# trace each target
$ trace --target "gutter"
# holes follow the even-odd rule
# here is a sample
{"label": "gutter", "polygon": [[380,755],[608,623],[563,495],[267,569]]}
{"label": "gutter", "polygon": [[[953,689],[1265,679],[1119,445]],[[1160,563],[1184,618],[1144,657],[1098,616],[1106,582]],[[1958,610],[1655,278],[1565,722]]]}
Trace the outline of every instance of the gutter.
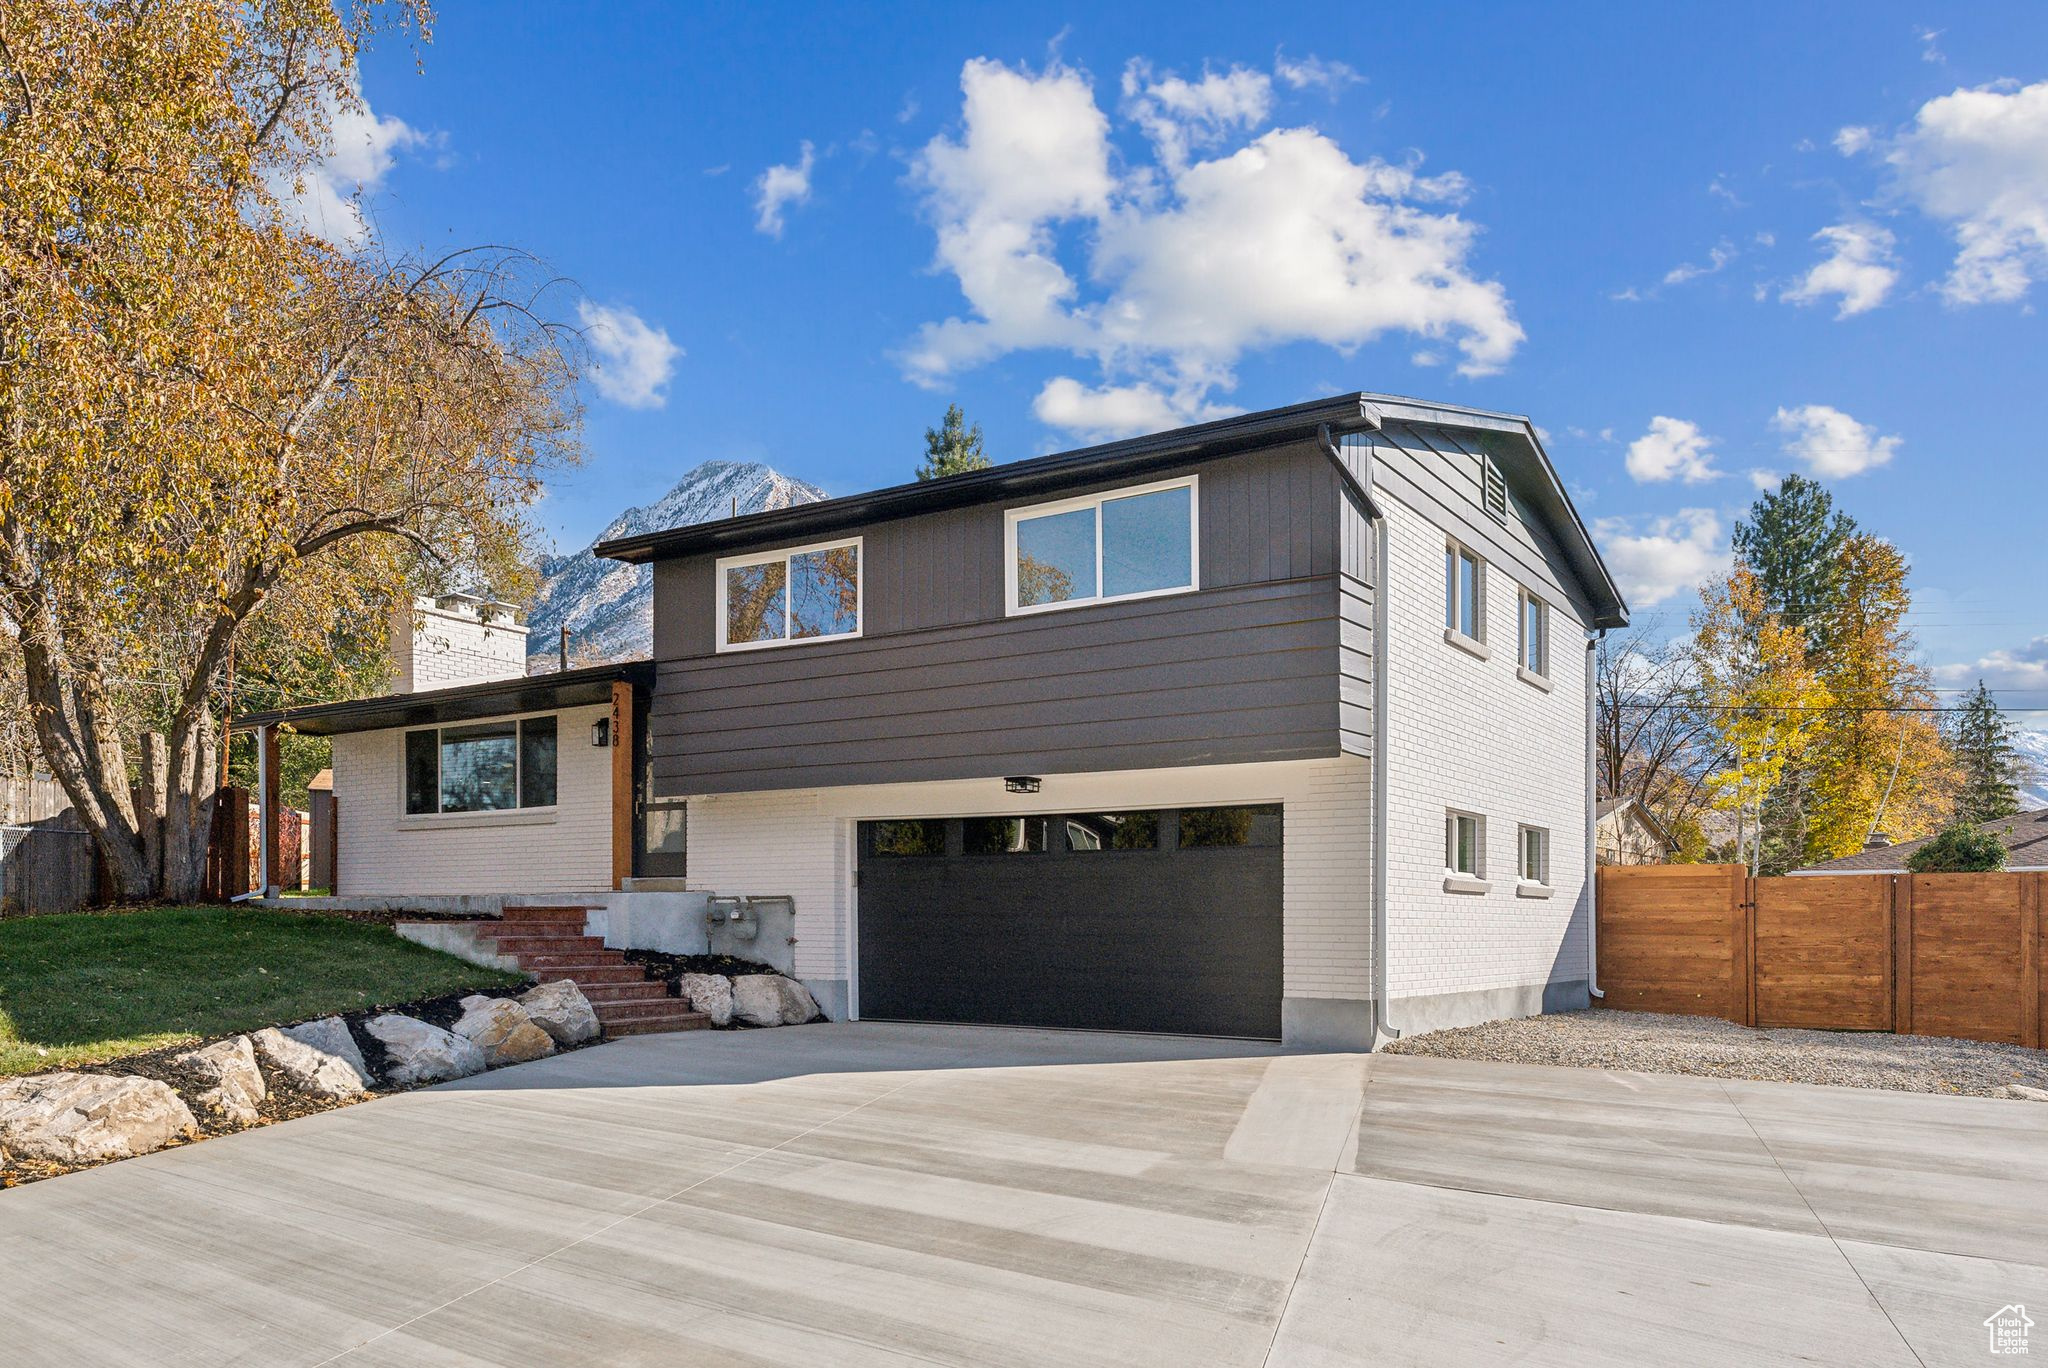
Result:
{"label": "gutter", "polygon": [[[1362,479],[1345,460],[1327,424],[1318,428],[1319,445],[1337,469],[1340,481],[1366,518],[1373,548],[1374,601],[1373,614],[1373,736],[1371,762],[1371,839],[1372,887],[1370,905],[1372,936],[1374,1048],[1386,1040],[1398,1040],[1403,1033],[1389,1021],[1387,918],[1389,905],[1388,852],[1389,707],[1388,702],[1390,617],[1388,529],[1384,511],[1370,493],[1369,479]],[[1376,431],[1380,425],[1378,411],[1362,403],[1362,414]]]}
{"label": "gutter", "polygon": [[1585,888],[1589,912],[1587,978],[1590,997],[1596,1001],[1604,1000],[1604,993],[1598,984],[1597,949],[1598,927],[1597,804],[1597,650],[1608,630],[1603,627],[1588,641],[1585,668],[1587,733],[1586,766]]}

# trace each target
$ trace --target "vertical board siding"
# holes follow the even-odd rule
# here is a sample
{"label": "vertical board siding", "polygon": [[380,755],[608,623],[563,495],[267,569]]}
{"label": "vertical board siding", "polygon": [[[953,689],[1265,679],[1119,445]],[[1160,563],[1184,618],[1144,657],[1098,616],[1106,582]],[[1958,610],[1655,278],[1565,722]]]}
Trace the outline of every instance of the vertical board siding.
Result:
{"label": "vertical board siding", "polygon": [[1626,1009],[1707,1014],[1756,1025],[1890,1031],[2042,1047],[2044,1043],[2043,904],[2048,873],[1799,876],[1750,880],[1740,866],[1604,866],[1599,875],[1599,964],[1606,1005]]}

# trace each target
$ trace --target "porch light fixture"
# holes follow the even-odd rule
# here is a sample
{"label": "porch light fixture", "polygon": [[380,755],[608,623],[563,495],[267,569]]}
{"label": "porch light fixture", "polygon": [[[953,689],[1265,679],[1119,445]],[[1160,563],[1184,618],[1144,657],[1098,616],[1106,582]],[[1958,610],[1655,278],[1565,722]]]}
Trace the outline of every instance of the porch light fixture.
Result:
{"label": "porch light fixture", "polygon": [[1034,776],[1016,776],[1005,778],[1004,785],[1007,792],[1015,794],[1037,794],[1041,788],[1041,778]]}
{"label": "porch light fixture", "polygon": [[592,723],[591,734],[591,745],[596,748],[604,748],[610,745],[611,720],[607,718],[600,718]]}

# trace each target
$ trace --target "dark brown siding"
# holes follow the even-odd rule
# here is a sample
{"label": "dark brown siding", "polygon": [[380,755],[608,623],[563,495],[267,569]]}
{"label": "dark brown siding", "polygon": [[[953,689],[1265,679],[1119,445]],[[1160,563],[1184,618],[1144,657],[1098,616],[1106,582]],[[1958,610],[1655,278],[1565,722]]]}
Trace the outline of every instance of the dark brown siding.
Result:
{"label": "dark brown siding", "polygon": [[1303,758],[1360,749],[1370,721],[1355,705],[1357,687],[1369,688],[1370,589],[1347,577],[1340,593],[1341,501],[1335,474],[1315,446],[1304,444],[1189,466],[1200,476],[1201,591],[1006,619],[1004,615],[1003,504],[876,524],[864,531],[864,637],[752,652],[716,654],[714,558],[686,557],[656,565],[655,643],[659,670],[649,738],[656,792],[663,795]]}

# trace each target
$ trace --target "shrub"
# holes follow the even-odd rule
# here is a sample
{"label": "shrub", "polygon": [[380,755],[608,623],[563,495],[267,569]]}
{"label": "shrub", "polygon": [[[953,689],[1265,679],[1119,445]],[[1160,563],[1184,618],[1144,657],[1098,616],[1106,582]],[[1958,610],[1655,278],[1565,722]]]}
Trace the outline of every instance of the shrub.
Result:
{"label": "shrub", "polygon": [[1968,872],[1995,872],[2005,869],[2007,850],[1997,835],[1970,824],[1958,824],[1945,829],[1907,857],[1907,867],[1914,873]]}

